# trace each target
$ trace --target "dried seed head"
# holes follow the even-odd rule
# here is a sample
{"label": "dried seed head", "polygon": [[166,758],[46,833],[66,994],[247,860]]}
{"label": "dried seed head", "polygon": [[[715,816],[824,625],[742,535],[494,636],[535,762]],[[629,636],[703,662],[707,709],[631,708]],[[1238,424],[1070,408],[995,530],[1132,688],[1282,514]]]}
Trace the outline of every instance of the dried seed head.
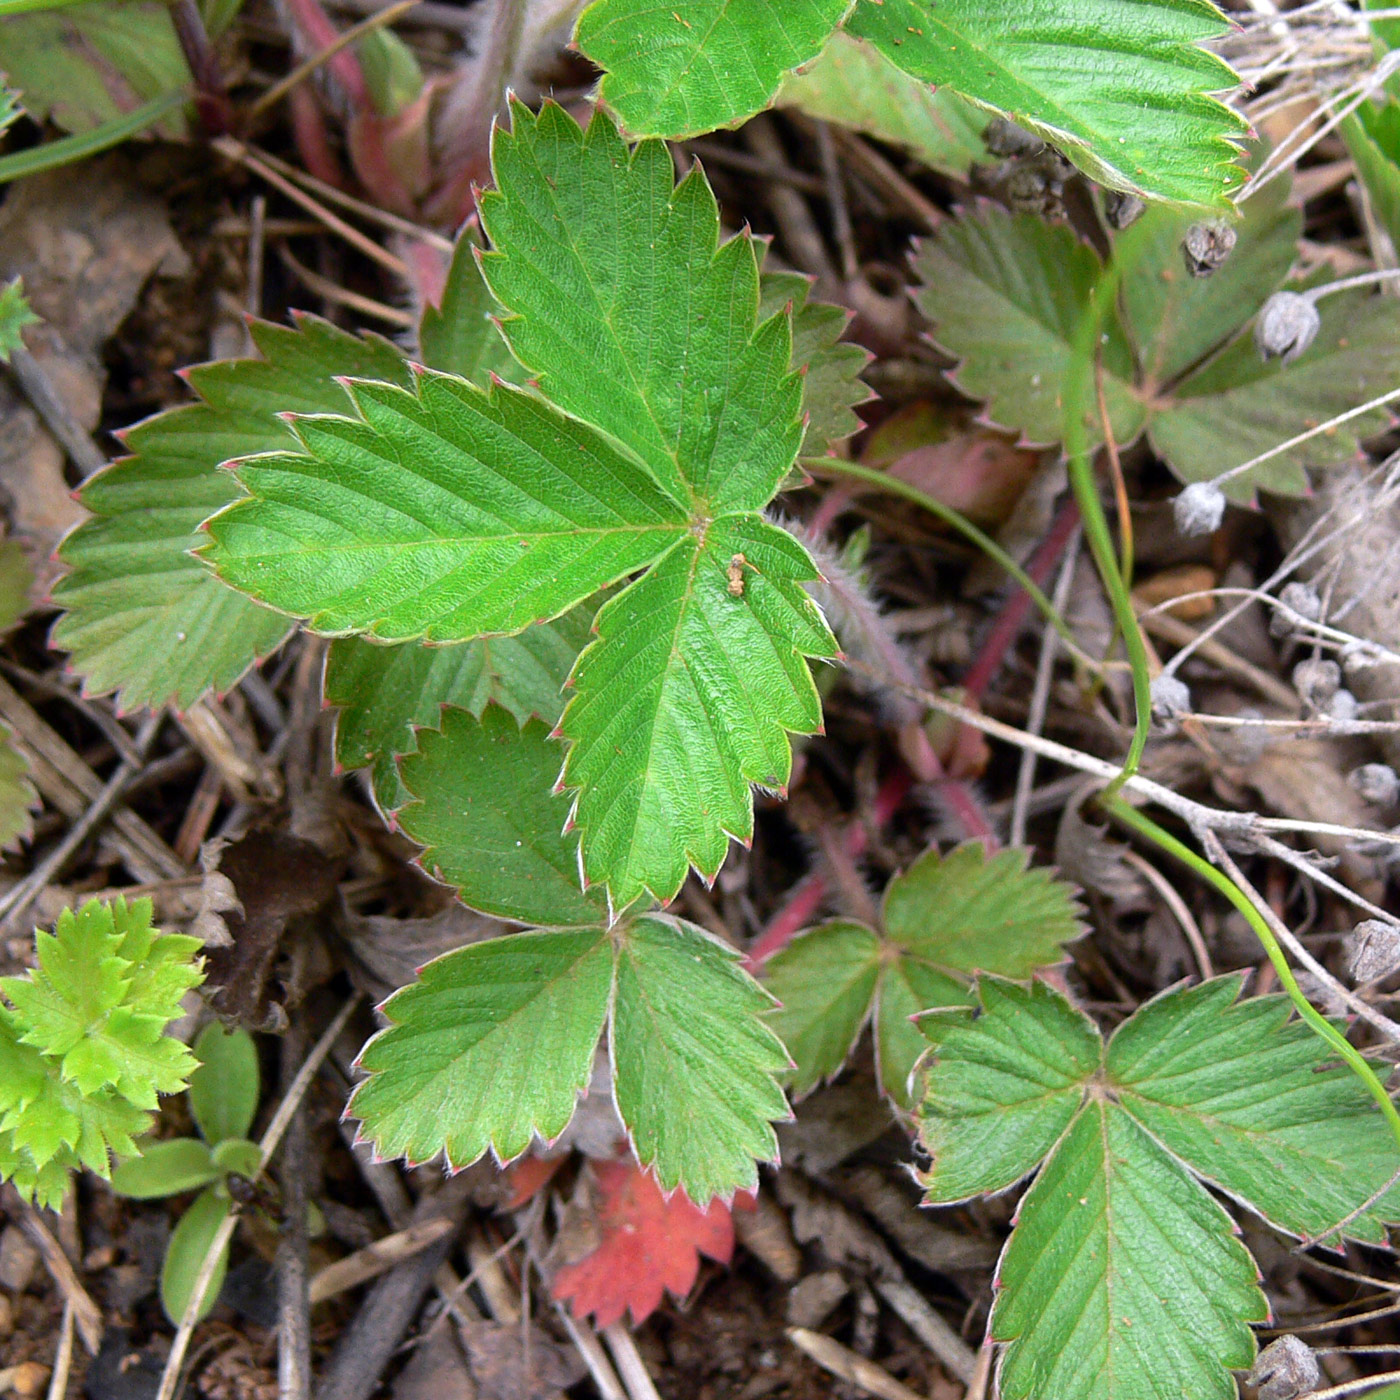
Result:
{"label": "dried seed head", "polygon": [[1258,1391],[1258,1400],[1296,1400],[1317,1390],[1322,1382],[1320,1366],[1311,1348],[1296,1336],[1289,1334],[1277,1338],[1260,1353],[1248,1378]]}
{"label": "dried seed head", "polygon": [[1265,303],[1254,323],[1254,342],[1264,360],[1280,356],[1286,364],[1297,358],[1311,345],[1320,327],[1320,316],[1312,299],[1294,292],[1280,291],[1272,295]]}
{"label": "dried seed head", "polygon": [[1104,196],[1105,215],[1111,227],[1120,231],[1129,227],[1145,212],[1146,206],[1144,201],[1136,195],[1123,191],[1107,190]]}
{"label": "dried seed head", "polygon": [[1174,675],[1163,673],[1152,680],[1150,689],[1153,717],[1159,724],[1168,725],[1174,730],[1178,719],[1192,710],[1191,697],[1188,686]]}
{"label": "dried seed head", "polygon": [[1002,159],[1037,154],[1045,148],[1044,140],[1003,117],[995,117],[983,131],[983,140],[988,152]]}
{"label": "dried seed head", "polygon": [[[1319,595],[1310,584],[1297,581],[1286,584],[1279,594],[1279,601],[1286,610],[1309,621],[1318,621],[1322,612],[1322,603]],[[1270,632],[1274,637],[1288,636],[1297,630],[1295,620],[1283,611],[1277,611],[1270,620]]]}
{"label": "dried seed head", "polygon": [[1327,712],[1330,719],[1346,724],[1356,719],[1359,712],[1359,702],[1352,691],[1345,689],[1338,689],[1328,702]]}
{"label": "dried seed head", "polygon": [[1188,230],[1182,244],[1183,255],[1188,272],[1194,277],[1207,277],[1222,265],[1235,245],[1238,237],[1235,228],[1223,220],[1215,219],[1193,224]]}
{"label": "dried seed head", "polygon": [[1363,985],[1385,978],[1400,969],[1400,925],[1377,919],[1370,919],[1357,924],[1345,942],[1349,970],[1355,983]]}
{"label": "dried seed head", "polygon": [[1352,770],[1348,779],[1350,786],[1365,800],[1378,806],[1392,806],[1400,797],[1400,777],[1391,766],[1380,763],[1369,763]]}
{"label": "dried seed head", "polygon": [[1292,682],[1304,702],[1315,709],[1323,709],[1338,692],[1341,682],[1341,669],[1335,661],[1309,658],[1297,663],[1292,674]]}
{"label": "dried seed head", "polygon": [[1196,482],[1188,485],[1173,500],[1173,510],[1176,526],[1181,535],[1200,536],[1213,533],[1221,524],[1226,506],[1226,497],[1219,487],[1209,482]]}

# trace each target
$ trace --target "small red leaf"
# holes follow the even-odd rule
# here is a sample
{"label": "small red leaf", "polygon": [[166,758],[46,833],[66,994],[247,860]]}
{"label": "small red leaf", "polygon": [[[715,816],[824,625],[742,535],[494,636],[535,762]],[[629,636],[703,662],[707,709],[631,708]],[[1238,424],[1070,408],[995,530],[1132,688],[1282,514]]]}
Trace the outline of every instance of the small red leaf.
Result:
{"label": "small red leaf", "polygon": [[593,1179],[593,1199],[599,1243],[587,1256],[556,1271],[551,1290],[557,1299],[569,1301],[576,1315],[594,1314],[599,1328],[617,1321],[630,1309],[634,1323],[640,1323],[660,1305],[665,1289],[680,1298],[689,1292],[697,1278],[700,1253],[726,1264],[733,1253],[734,1235],[730,1208],[717,1199],[703,1212],[681,1190],[666,1199],[653,1177],[631,1161],[592,1161],[588,1167]]}

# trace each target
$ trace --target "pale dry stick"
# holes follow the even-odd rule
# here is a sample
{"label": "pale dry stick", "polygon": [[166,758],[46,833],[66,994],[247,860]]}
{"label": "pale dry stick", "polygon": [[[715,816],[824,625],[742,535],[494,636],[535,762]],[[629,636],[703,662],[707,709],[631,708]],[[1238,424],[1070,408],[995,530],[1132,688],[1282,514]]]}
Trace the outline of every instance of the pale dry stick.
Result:
{"label": "pale dry stick", "polygon": [[420,0],[397,0],[397,2],[340,32],[334,40],[309,56],[260,95],[249,107],[245,120],[249,128],[257,118],[344,49],[369,34],[392,23],[403,16],[417,4]]}
{"label": "pale dry stick", "polygon": [[1311,1392],[1306,1400],[1343,1400],[1343,1397],[1359,1395],[1388,1383],[1400,1381],[1400,1370],[1346,1382],[1323,1390]]}
{"label": "pale dry stick", "polygon": [[926,1301],[921,1294],[902,1278],[877,1278],[872,1281],[876,1291],[928,1349],[948,1373],[966,1384],[971,1384],[976,1375],[977,1355],[961,1336]]}
{"label": "pale dry stick", "polygon": [[73,1354],[74,1320],[73,1303],[69,1300],[65,1300],[59,1336],[46,1400],[66,1400]]}
{"label": "pale dry stick", "polygon": [[1294,718],[1275,718],[1235,715],[1218,715],[1202,712],[1190,712],[1181,716],[1205,726],[1220,729],[1244,729],[1267,730],[1293,737],[1301,737],[1317,734],[1335,737],[1393,733],[1400,729],[1400,720],[1339,719],[1327,716],[1308,719]]}
{"label": "pale dry stick", "polygon": [[[239,1216],[230,1212],[212,1237],[172,1343],[155,1400],[174,1400],[189,1343],[220,1256],[230,1241],[238,1223]],[[254,1181],[265,1170],[317,1072],[360,1000],[360,993],[355,993],[348,999],[302,1065],[259,1142],[259,1162],[251,1177]]]}
{"label": "pale dry stick", "polygon": [[568,1308],[556,1302],[555,1308],[562,1325],[582,1357],[599,1392],[600,1400],[628,1400],[628,1396],[596,1336],[588,1325],[574,1319]]}
{"label": "pale dry stick", "polygon": [[[1054,629],[1047,626],[1043,632],[1027,722],[1028,732],[1040,733],[1044,725],[1059,638]],[[1029,799],[1034,785],[1036,757],[1032,751],[1023,749],[1017,774],[1009,833],[1009,844],[1014,847],[1023,845],[1025,841]],[[1064,616],[1079,554],[1081,531],[1077,526],[1068,544],[1051,601],[1056,611]]]}
{"label": "pale dry stick", "polygon": [[403,261],[348,223],[272,168],[269,164],[232,137],[218,137],[210,144],[222,155],[252,172],[318,219],[324,226],[362,254],[406,282],[410,279],[409,269]]}
{"label": "pale dry stick", "polygon": [[1371,902],[1333,877],[1302,854],[1267,836],[1260,836],[1255,839],[1255,844],[1260,853],[1272,856],[1295,868],[1302,874],[1374,917],[1388,923],[1395,923],[1395,916]]}
{"label": "pale dry stick", "polygon": [[1285,709],[1298,710],[1299,698],[1296,691],[1269,672],[1237,655],[1222,644],[1208,639],[1201,643],[1199,631],[1169,613],[1159,614],[1153,609],[1153,615],[1140,614],[1139,620],[1148,632],[1176,647],[1199,643],[1198,649],[1203,660],[1225,673],[1241,680],[1253,687],[1262,698]]}
{"label": "pale dry stick", "polygon": [[620,1321],[610,1324],[601,1331],[611,1353],[621,1379],[626,1389],[630,1400],[661,1400],[653,1381],[637,1349],[631,1334]]}
{"label": "pale dry stick", "polygon": [[1193,954],[1202,980],[1208,980],[1214,976],[1214,969],[1201,930],[1181,896],[1157,867],[1135,850],[1129,848],[1124,850],[1122,859],[1140,873],[1153,887],[1173,914]]}
{"label": "pale dry stick", "polygon": [[73,1309],[75,1325],[89,1355],[96,1355],[101,1343],[104,1329],[102,1313],[85,1289],[63,1249],[32,1205],[22,1200],[13,1186],[8,1184],[4,1188],[4,1208],[38,1250],[46,1268],[65,1300],[65,1304]]}
{"label": "pale dry stick", "polygon": [[409,329],[417,325],[417,318],[406,310],[376,300],[338,284],[307,267],[288,250],[285,245],[279,244],[277,250],[280,259],[310,291],[326,301],[400,329]]}
{"label": "pale dry stick", "polygon": [[[455,247],[453,241],[434,230],[423,226],[401,216],[367,203],[313,176],[294,165],[261,148],[249,147],[250,152],[266,166],[327,203],[336,205],[372,223],[422,242],[442,252],[451,253]],[[422,4],[431,0],[419,0]]]}
{"label": "pale dry stick", "polygon": [[1400,1025],[1371,1006],[1343,984],[1322,966],[1275,913],[1270,905],[1248,880],[1214,832],[1208,829],[1201,833],[1202,844],[1209,859],[1233,881],[1267,923],[1282,946],[1305,968],[1350,1009],[1393,1042],[1400,1045]]}
{"label": "pale dry stick", "polygon": [[309,1301],[314,1305],[371,1279],[425,1248],[456,1228],[455,1222],[445,1217],[437,1217],[392,1233],[319,1270],[310,1280]]}
{"label": "pale dry stick", "polygon": [[978,1352],[976,1371],[964,1394],[963,1400],[985,1400],[988,1390],[994,1365],[996,1353],[994,1344],[985,1340]]}
{"label": "pale dry stick", "polygon": [[64,837],[26,877],[0,898],[0,930],[12,930],[34,901],[58,874],[80,845],[107,816],[141,768],[145,753],[164,719],[164,711],[160,710],[146,717],[135,741],[138,758],[124,760],[80,819],[73,823]]}
{"label": "pale dry stick", "polygon": [[47,429],[62,447],[83,478],[89,477],[104,466],[109,458],[71,411],[40,362],[22,344],[15,347],[9,357],[8,366],[30,404],[39,415]]}
{"label": "pale dry stick", "polygon": [[821,1333],[798,1327],[787,1328],[788,1338],[807,1356],[839,1379],[855,1385],[879,1400],[925,1400],[918,1393],[898,1381],[880,1366]]}

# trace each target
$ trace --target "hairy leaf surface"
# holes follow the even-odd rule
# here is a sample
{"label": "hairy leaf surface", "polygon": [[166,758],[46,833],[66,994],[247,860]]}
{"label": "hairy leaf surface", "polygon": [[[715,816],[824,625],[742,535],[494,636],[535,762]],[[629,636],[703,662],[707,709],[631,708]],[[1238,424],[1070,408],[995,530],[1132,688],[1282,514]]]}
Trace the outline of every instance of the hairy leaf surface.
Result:
{"label": "hairy leaf surface", "polygon": [[756,1161],[776,1161],[778,1145],[771,1121],[791,1116],[775,1077],[790,1064],[782,1045],[760,1014],[772,1000],[740,967],[738,954],[695,926],[661,916],[640,918],[627,929],[619,948],[611,1034],[615,1099],[641,1165],[652,1169],[664,1191],[681,1186],[697,1204],[757,1185]]}
{"label": "hairy leaf surface", "polygon": [[442,1152],[451,1168],[466,1167],[490,1149],[501,1162],[521,1155],[536,1135],[550,1141],[563,1131],[590,1076],[612,984],[612,952],[606,935],[597,928],[525,933],[487,940],[449,953],[424,966],[416,983],[394,994],[382,1008],[391,1025],[368,1043],[359,1061],[370,1077],[356,1087],[346,1112],[362,1120],[364,1133],[380,1154],[422,1163]]}
{"label": "hairy leaf surface", "polygon": [[859,0],[846,29],[876,46],[898,67],[930,83],[947,86],[978,103],[1004,113],[1058,147],[1093,179],[1114,188],[1191,205],[1226,208],[1228,191],[1239,175],[1232,167],[1245,123],[1210,94],[1232,89],[1239,79],[1227,65],[1198,45],[1226,30],[1225,17],[1203,0]]}
{"label": "hairy leaf surface", "polygon": [[697,135],[739,122],[767,106],[785,73],[815,56],[850,6],[852,0],[690,0],[683,6],[669,7],[646,0],[595,0],[580,18],[575,38],[583,52],[606,72],[600,95],[632,135],[678,137]]}
{"label": "hairy leaf surface", "polygon": [[456,888],[466,905],[517,922],[551,926],[595,926],[607,921],[607,903],[601,891],[584,892],[580,884],[577,836],[563,832],[569,804],[550,792],[560,766],[562,747],[549,739],[546,725],[534,719],[521,727],[502,707],[488,704],[478,719],[463,709],[447,709],[442,716],[441,732],[423,731],[418,752],[401,761],[402,782],[412,799],[398,814],[405,833],[424,846],[423,866]]}
{"label": "hairy leaf surface", "polygon": [[93,516],[64,539],[58,554],[70,571],[53,589],[54,600],[64,611],[53,632],[53,644],[69,652],[90,693],[117,691],[125,708],[170,703],[186,708],[207,691],[228,689],[255,660],[275,649],[289,632],[289,622],[229,589],[190,553],[205,540],[200,523],[241,495],[233,476],[216,468],[229,457],[295,446],[281,412],[326,413],[344,408],[347,398],[332,376],[354,373],[406,384],[410,375],[399,351],[378,337],[355,338],[315,318],[301,317],[294,329],[254,322],[252,336],[264,359],[221,362],[197,368],[188,377],[201,402],[159,414],[130,430],[124,439],[131,454],[94,476],[82,489],[81,501]]}

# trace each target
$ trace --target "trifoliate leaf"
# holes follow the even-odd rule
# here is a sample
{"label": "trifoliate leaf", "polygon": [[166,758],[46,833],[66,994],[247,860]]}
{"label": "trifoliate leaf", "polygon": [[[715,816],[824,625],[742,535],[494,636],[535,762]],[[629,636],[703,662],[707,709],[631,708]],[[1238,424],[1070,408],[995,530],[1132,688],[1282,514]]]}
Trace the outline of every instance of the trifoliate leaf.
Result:
{"label": "trifoliate leaf", "polygon": [[118,1194],[134,1199],[154,1199],[199,1189],[217,1180],[220,1174],[206,1143],[191,1137],[140,1143],[142,1156],[120,1163],[112,1173],[112,1190]]}
{"label": "trifoliate leaf", "polygon": [[426,367],[451,373],[484,385],[492,374],[515,381],[524,373],[510,353],[494,319],[501,312],[484,281],[476,259],[481,244],[473,225],[467,225],[458,237],[447,276],[440,307],[425,306],[419,328],[420,353]]}
{"label": "trifoliate leaf", "polygon": [[909,1076],[928,1043],[912,1018],[932,1008],[961,1005],[969,1002],[968,976],[979,971],[1019,979],[1062,958],[1062,945],[1084,932],[1073,890],[1043,869],[1027,869],[1028,852],[1008,849],[988,857],[980,843],[967,843],[942,856],[933,848],[889,884],[884,899],[880,935],[860,923],[837,921],[802,934],[765,964],[764,983],[783,1005],[769,1018],[797,1065],[790,1086],[799,1097],[839,1070],[867,1018],[874,1016],[877,1066],[882,1087],[900,1106],[911,1107],[916,1097]]}
{"label": "trifoliate leaf", "polygon": [[1020,984],[989,977],[979,980],[977,991],[983,1014],[952,1010],[927,1016],[920,1022],[933,1058],[920,1115],[921,1142],[933,1161],[922,1181],[932,1201],[951,1202],[1005,1190],[1033,1170],[1062,1135],[1082,1103],[1084,1084],[1101,1064],[1101,1044],[1093,1024],[1043,983]]}
{"label": "trifoliate leaf", "polygon": [[[189,87],[191,78],[167,5],[146,0],[124,4],[92,3],[42,9],[0,17],[0,70],[23,95],[26,111],[37,121],[49,119],[69,132],[87,131],[123,115],[147,101]],[[178,112],[161,123],[162,134],[181,135],[185,124]]]}
{"label": "trifoliate leaf", "polygon": [[1205,0],[859,0],[846,26],[851,35],[868,40],[900,69],[1003,113],[1053,144],[1095,180],[1110,187],[1189,205],[1228,208],[1228,193],[1240,174],[1232,164],[1246,123],[1211,95],[1234,88],[1239,80],[1228,65],[1199,46],[1226,31],[1225,17]]}
{"label": "trifoliate leaf", "polygon": [[790,1065],[782,1045],[761,1015],[772,1000],[740,967],[738,954],[695,926],[662,916],[640,918],[624,932],[618,954],[610,1040],[616,1103],[642,1167],[651,1167],[664,1191],[682,1187],[697,1205],[757,1185],[756,1161],[776,1161],[778,1147],[771,1121],[791,1116],[775,1077]]}
{"label": "trifoliate leaf", "polygon": [[[961,362],[951,379],[968,396],[987,401],[986,416],[994,425],[1019,431],[1024,439],[1040,445],[1059,441],[1063,432],[1063,388],[1075,332],[1100,270],[1096,256],[1066,225],[1050,225],[1030,214],[1015,215],[988,204],[974,216],[948,221],[935,236],[920,243],[914,268],[923,286],[916,300],[933,323],[933,339]],[[1141,430],[1146,413],[1133,391],[1134,369],[1132,350],[1117,323],[1111,320],[1102,350],[1104,395],[1119,443],[1125,442]],[[1102,429],[1091,419],[1092,440],[1101,440]]]}
{"label": "trifoliate leaf", "polygon": [[538,719],[521,726],[499,705],[487,705],[478,719],[462,708],[443,712],[440,732],[422,731],[419,750],[400,764],[404,788],[413,798],[398,814],[405,833],[425,847],[422,864],[438,878],[457,887],[461,899],[472,908],[521,923],[554,926],[595,926],[607,921],[607,900],[599,889],[586,894],[580,883],[577,836],[563,832],[569,804],[551,791],[563,752]]}
{"label": "trifoliate leaf", "polygon": [[286,619],[257,606],[224,585],[189,552],[204,542],[199,524],[241,494],[233,476],[216,468],[229,457],[295,445],[280,412],[318,413],[343,409],[347,399],[333,375],[359,373],[406,384],[410,376],[400,353],[388,342],[374,337],[356,338],[307,316],[292,329],[255,322],[251,332],[264,360],[234,360],[196,368],[188,378],[203,402],[159,414],[131,430],[125,440],[132,454],[96,475],[82,488],[81,499],[94,518],[79,526],[60,546],[59,557],[70,569],[52,593],[64,613],[54,629],[53,644],[72,653],[72,664],[93,694],[119,690],[123,708],[172,703],[185,708],[210,689],[225,690],[257,659],[275,649],[290,631]]}
{"label": "trifoliate leaf", "polygon": [[322,416],[295,421],[305,454],[270,454],[240,462],[236,473],[252,495],[210,520],[208,556],[226,581],[328,635],[364,632],[385,640],[458,641],[489,633],[512,633],[566,611],[597,590],[646,565],[688,533],[685,510],[657,487],[642,465],[599,433],[526,391],[499,383],[487,392],[455,377],[424,371],[411,392],[384,384],[357,382],[350,387],[361,420]]}
{"label": "trifoliate leaf", "polygon": [[1021,1204],[1018,1223],[998,1268],[999,1287],[988,1335],[1008,1345],[997,1372],[1003,1400],[1135,1400],[1148,1396],[1189,1395],[1195,1400],[1236,1400],[1231,1369],[1249,1368],[1256,1348],[1248,1323],[1266,1321],[1269,1310],[1253,1263],[1223,1209],[1120,1107],[1094,1098],[1085,1105]]}
{"label": "trifoliate leaf", "polygon": [[601,928],[524,933],[473,944],[427,963],[417,982],[393,995],[382,1008],[391,1025],[368,1043],[359,1061],[370,1077],[356,1088],[346,1112],[362,1120],[364,1134],[382,1155],[425,1161],[442,1152],[451,1168],[466,1167],[490,1149],[503,1162],[523,1153],[536,1135],[550,1141],[564,1130],[589,1079],[611,992],[613,960],[610,942]]}
{"label": "trifoliate leaf", "polygon": [[[1290,1019],[1291,1005],[1282,994],[1239,1001],[1243,978],[1232,975],[1156,998],[1139,1010],[1110,1040],[1106,1069],[1122,1103],[1176,1158],[1286,1231],[1309,1238],[1329,1229],[1387,1183],[1397,1169],[1395,1140],[1362,1083],[1304,1023]],[[1347,1236],[1372,1243],[1384,1243],[1400,1202],[1393,1195],[1347,1222]]]}
{"label": "trifoliate leaf", "polygon": [[747,235],[720,245],[716,202],[698,171],[675,187],[667,148],[654,141],[631,152],[601,116],[585,132],[553,104],[537,117],[517,105],[512,129],[493,143],[498,191],[483,197],[482,212],[496,249],[484,259],[488,283],[512,314],[504,326],[512,347],[554,401],[500,383],[485,392],[454,378],[423,372],[412,393],[366,382],[352,386],[359,420],[324,416],[297,421],[305,452],[246,459],[238,470],[252,496],[211,520],[209,556],[226,581],[326,632],[450,641],[519,630],[563,612],[612,582],[649,569],[598,614],[598,640],[580,657],[560,730],[571,744],[562,781],[575,790],[585,874],[623,908],[644,892],[671,899],[692,863],[709,877],[720,868],[730,837],[752,832],[751,783],[781,789],[791,766],[788,732],[814,732],[821,705],[804,657],[836,655],[836,643],[802,585],[818,576],[806,549],[760,516],[793,465],[802,437],[800,376],[792,373],[790,319],[782,313],[760,323],[757,257]]}
{"label": "trifoliate leaf", "polygon": [[859,376],[872,357],[860,346],[839,341],[851,314],[832,304],[808,301],[811,279],[796,273],[764,273],[760,282],[760,320],[792,306],[792,368],[802,372],[802,407],[809,418],[801,447],[802,455],[820,456],[863,426],[852,408],[872,395]]}
{"label": "trifoliate leaf", "polygon": [[359,638],[337,639],[329,648],[324,681],[325,699],[341,708],[336,721],[336,760],[347,769],[371,766],[375,798],[384,812],[396,812],[409,797],[399,778],[396,757],[417,751],[416,729],[438,727],[443,706],[454,706],[479,715],[490,702],[503,706],[522,724],[534,715],[554,725],[563,711],[562,689],[578,654],[590,637],[593,608],[589,602],[550,622],[537,624],[511,637],[486,638],[444,646],[376,644]]}
{"label": "trifoliate leaf", "polygon": [[[1122,296],[1127,331],[1117,313],[1109,317],[1103,349],[1105,398],[1116,441],[1123,446],[1145,429],[1152,446],[1183,482],[1206,481],[1389,389],[1400,377],[1400,310],[1393,298],[1356,291],[1322,298],[1321,326],[1312,345],[1294,360],[1261,359],[1248,326],[1284,277],[1294,258],[1299,216],[1281,205],[1285,191],[1267,188],[1245,207],[1232,255],[1210,279],[1191,279],[1182,264],[1180,242],[1191,220],[1176,210],[1153,208],[1131,231],[1136,250]],[[1037,442],[1057,442],[1064,432],[1061,407],[1075,325],[1097,275],[1097,259],[1067,229],[990,209],[946,227],[922,245],[916,265],[926,285],[918,298],[940,344],[963,362],[953,379],[971,396],[988,400],[988,418]],[[1226,495],[1247,504],[1259,488],[1294,496],[1307,489],[1306,469],[1351,459],[1360,438],[1379,431],[1388,420],[1383,410],[1323,433],[1222,485]],[[1087,420],[1091,441],[1103,438],[1097,410]]]}
{"label": "trifoliate leaf", "polygon": [[693,136],[740,122],[768,105],[784,74],[815,56],[851,5],[851,0],[690,0],[683,6],[659,6],[648,0],[595,0],[580,18],[575,37],[584,54],[605,71],[600,97],[632,135]]}
{"label": "trifoliate leaf", "polygon": [[199,1065],[190,1075],[189,1096],[190,1106],[196,1125],[207,1143],[214,1147],[225,1141],[244,1138],[251,1128],[261,1094],[261,1082],[257,1047],[251,1035],[242,1028],[227,1032],[219,1022],[212,1022],[202,1030],[192,1048]]}
{"label": "trifoliate leaf", "polygon": [[139,1109],[155,1108],[158,1094],[180,1091],[196,1063],[185,1045],[163,1034],[167,1025],[181,1014],[180,999],[202,979],[194,954],[199,941],[181,936],[159,934],[151,928],[151,901],[139,900],[129,907],[120,897],[109,905],[92,900],[78,911],[64,910],[52,934],[37,934],[38,967],[28,976],[2,979],[0,988],[15,1009],[14,1023],[20,1040],[61,1064],[62,1078],[72,1081],[82,1095],[92,1096],[109,1086]]}
{"label": "trifoliate leaf", "polygon": [[[8,363],[12,353],[23,346],[22,331],[25,326],[39,322],[41,318],[34,313],[24,295],[22,279],[18,278],[0,287],[0,361]],[[0,112],[0,130],[3,130],[3,112]]]}
{"label": "trifoliate leaf", "polygon": [[903,148],[927,167],[960,178],[966,177],[972,164],[988,157],[981,135],[988,122],[988,115],[947,88],[935,88],[899,68],[872,45],[838,29],[818,57],[784,80],[775,99],[776,106],[797,108],[813,118],[838,123]]}

